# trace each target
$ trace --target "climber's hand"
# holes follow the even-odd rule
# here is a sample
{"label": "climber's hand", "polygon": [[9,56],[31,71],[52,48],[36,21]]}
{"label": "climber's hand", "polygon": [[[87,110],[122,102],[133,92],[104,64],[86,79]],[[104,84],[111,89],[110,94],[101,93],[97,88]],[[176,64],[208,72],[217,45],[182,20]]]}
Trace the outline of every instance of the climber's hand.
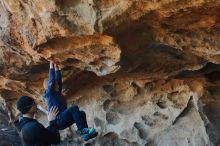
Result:
{"label": "climber's hand", "polygon": [[55,71],[60,70],[58,65],[56,63],[55,66],[55,70],[57,70]]}
{"label": "climber's hand", "polygon": [[50,61],[50,68],[53,69],[54,68],[54,64],[53,61]]}
{"label": "climber's hand", "polygon": [[55,106],[53,106],[50,110],[50,112],[48,114],[48,121],[52,121],[55,120],[58,113],[59,112],[57,107]]}

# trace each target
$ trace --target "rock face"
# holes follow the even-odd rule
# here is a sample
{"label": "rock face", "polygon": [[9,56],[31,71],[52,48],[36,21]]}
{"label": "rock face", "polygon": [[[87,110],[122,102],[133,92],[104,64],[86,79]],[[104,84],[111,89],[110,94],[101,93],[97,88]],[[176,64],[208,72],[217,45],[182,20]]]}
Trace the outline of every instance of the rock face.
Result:
{"label": "rock face", "polygon": [[12,145],[21,146],[21,139],[20,141],[19,136],[17,132],[13,126],[8,124],[9,118],[6,111],[5,112],[4,106],[2,103],[0,106],[0,145],[3,146],[8,146]]}
{"label": "rock face", "polygon": [[[41,110],[45,112],[45,105],[43,99],[43,81],[47,76],[49,61],[53,61],[62,67],[62,71],[64,88],[63,92],[69,104],[76,104],[86,111],[89,125],[95,127],[99,132],[99,137],[87,143],[81,141],[74,126],[61,132],[62,140],[62,145],[94,145],[101,146],[105,145],[158,146],[208,146],[220,144],[219,107],[219,94],[220,80],[219,75],[220,65],[220,1],[190,0],[175,1],[171,0],[74,0],[0,0],[0,102],[5,103],[10,122],[16,117],[17,113],[15,106],[15,102],[19,96],[27,95],[36,99]],[[43,124],[47,125],[45,113],[41,112],[37,117]]]}

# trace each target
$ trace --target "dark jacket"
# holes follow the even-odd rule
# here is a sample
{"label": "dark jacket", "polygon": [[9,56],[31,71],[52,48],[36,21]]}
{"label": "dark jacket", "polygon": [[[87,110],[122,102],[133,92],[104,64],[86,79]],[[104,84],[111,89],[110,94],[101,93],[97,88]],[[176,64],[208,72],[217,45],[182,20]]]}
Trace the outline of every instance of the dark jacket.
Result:
{"label": "dark jacket", "polygon": [[[49,112],[52,106],[56,106],[57,107],[59,112],[60,112],[64,111],[67,107],[67,104],[65,99],[63,95],[62,94],[62,82],[61,73],[58,69],[58,71],[56,71],[56,75],[55,77],[55,72],[54,68],[52,69],[50,69],[49,72],[48,83],[48,87],[44,94],[45,98],[45,100],[47,107],[47,109]],[[59,87],[59,91],[56,91],[54,88],[54,84],[56,80],[57,80]]]}
{"label": "dark jacket", "polygon": [[56,126],[54,121],[51,121],[49,126],[46,128],[37,121],[37,120],[29,118],[23,117],[15,121],[15,123],[14,123],[17,129],[21,135],[23,143],[24,146],[50,146],[51,144],[55,144],[55,145],[60,143],[60,135],[58,130],[56,130],[55,126]]}

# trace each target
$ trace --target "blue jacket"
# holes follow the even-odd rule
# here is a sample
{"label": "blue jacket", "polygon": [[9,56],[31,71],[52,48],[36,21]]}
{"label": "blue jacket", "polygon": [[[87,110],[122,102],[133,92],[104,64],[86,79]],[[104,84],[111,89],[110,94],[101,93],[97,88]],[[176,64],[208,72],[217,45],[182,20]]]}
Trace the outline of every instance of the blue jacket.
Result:
{"label": "blue jacket", "polygon": [[37,120],[29,118],[23,117],[14,122],[14,123],[22,138],[22,142],[24,146],[49,146],[52,144],[59,144],[60,142],[60,135],[58,130],[56,130],[56,125],[55,121],[51,121],[49,126],[46,128],[37,121]]}
{"label": "blue jacket", "polygon": [[[55,77],[55,72],[54,68],[52,69],[50,69],[49,72],[48,83],[48,87],[44,94],[45,98],[45,100],[47,107],[47,109],[49,112],[52,106],[56,106],[58,108],[59,112],[60,112],[64,111],[67,107],[67,104],[65,99],[63,95],[62,94],[62,82],[61,73],[58,69],[58,71],[56,71],[56,75]],[[59,87],[59,91],[57,91],[54,89],[54,85],[56,79],[57,80]]]}

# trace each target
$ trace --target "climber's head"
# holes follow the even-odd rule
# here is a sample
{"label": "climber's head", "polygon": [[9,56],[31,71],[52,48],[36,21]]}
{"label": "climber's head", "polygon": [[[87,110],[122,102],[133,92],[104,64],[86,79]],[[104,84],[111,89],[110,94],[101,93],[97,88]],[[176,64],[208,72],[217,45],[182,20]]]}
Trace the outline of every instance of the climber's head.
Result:
{"label": "climber's head", "polygon": [[23,114],[35,114],[37,111],[37,105],[34,100],[34,99],[28,96],[22,96],[17,100],[16,105],[17,109]]}
{"label": "climber's head", "polygon": [[[43,83],[43,86],[46,91],[48,88],[48,78],[46,78]],[[55,81],[53,86],[54,90],[59,91],[59,88],[58,83],[59,82]]]}

